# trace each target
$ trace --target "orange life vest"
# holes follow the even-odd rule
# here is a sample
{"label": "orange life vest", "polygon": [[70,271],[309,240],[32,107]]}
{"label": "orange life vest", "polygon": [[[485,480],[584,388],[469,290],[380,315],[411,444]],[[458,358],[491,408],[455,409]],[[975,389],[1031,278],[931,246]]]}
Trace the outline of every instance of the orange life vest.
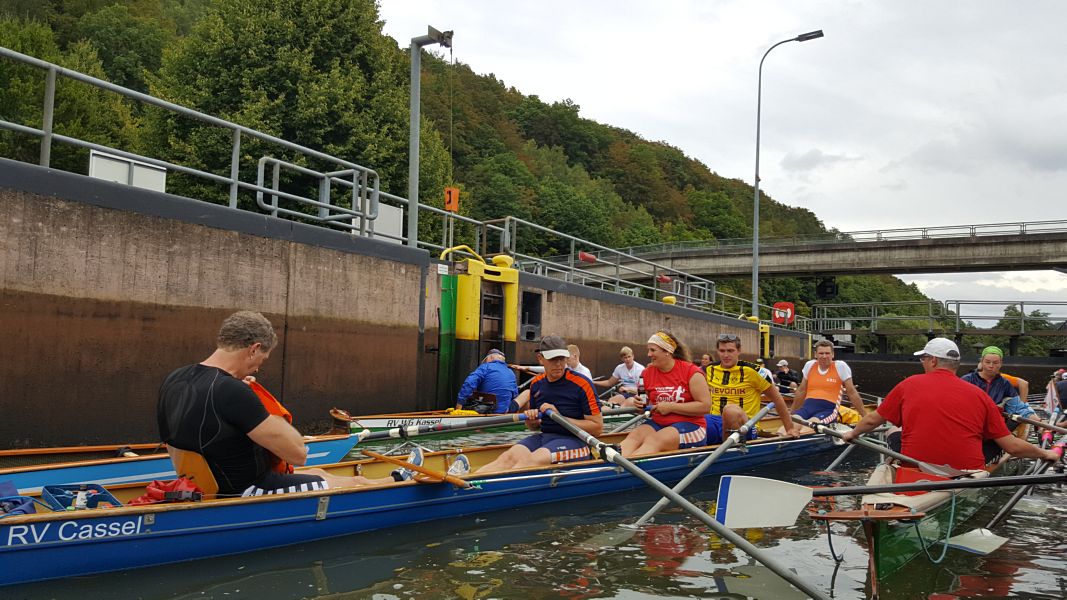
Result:
{"label": "orange life vest", "polygon": [[[293,420],[292,414],[264,387],[256,381],[248,383],[269,414],[279,416],[285,419],[291,425]],[[281,473],[293,473],[294,471],[292,466],[272,454],[272,459],[271,470]]]}

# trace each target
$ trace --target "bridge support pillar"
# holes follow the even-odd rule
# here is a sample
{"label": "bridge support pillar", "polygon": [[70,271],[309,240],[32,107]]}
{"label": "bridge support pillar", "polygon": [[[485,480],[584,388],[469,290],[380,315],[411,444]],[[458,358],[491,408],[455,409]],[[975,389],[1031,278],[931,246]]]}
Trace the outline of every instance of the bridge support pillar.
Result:
{"label": "bridge support pillar", "polygon": [[1019,336],[1015,335],[1009,337],[1009,356],[1016,356],[1018,352],[1018,346]]}

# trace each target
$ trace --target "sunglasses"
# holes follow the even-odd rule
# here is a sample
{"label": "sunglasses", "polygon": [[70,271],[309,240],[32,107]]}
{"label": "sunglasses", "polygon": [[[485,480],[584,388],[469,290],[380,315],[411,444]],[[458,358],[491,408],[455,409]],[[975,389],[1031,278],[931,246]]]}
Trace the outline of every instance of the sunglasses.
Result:
{"label": "sunglasses", "polygon": [[720,342],[740,342],[740,337],[735,334],[723,333],[718,336],[717,340]]}

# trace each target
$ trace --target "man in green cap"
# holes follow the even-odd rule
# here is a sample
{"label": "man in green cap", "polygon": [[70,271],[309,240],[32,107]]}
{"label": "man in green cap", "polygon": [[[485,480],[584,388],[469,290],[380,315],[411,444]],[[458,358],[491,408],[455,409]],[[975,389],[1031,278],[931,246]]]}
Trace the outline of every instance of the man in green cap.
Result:
{"label": "man in green cap", "polygon": [[[990,397],[1000,410],[1004,413],[1008,429],[1012,431],[1021,424],[1009,419],[1013,415],[1018,415],[1022,417],[1033,417],[1036,413],[1027,403],[1020,398],[1020,394],[1013,383],[1000,373],[1003,362],[1003,351],[995,346],[988,346],[982,350],[979,362],[975,370],[965,374],[960,378],[982,389]],[[990,460],[1000,453],[999,447],[994,444],[985,444],[984,449],[986,457]]]}

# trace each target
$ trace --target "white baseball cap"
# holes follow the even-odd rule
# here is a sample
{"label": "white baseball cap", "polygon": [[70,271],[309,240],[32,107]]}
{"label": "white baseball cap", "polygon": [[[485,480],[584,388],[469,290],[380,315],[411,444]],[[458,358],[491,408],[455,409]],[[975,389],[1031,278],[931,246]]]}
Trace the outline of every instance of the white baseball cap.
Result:
{"label": "white baseball cap", "polygon": [[777,363],[777,366],[788,366],[789,362],[783,359]]}
{"label": "white baseball cap", "polygon": [[545,359],[552,359],[560,357],[570,357],[570,352],[565,341],[561,337],[555,336],[545,336],[542,339],[536,352],[540,353]]}
{"label": "white baseball cap", "polygon": [[959,360],[961,355],[957,346],[954,342],[945,338],[933,338],[927,343],[923,349],[914,353],[915,356],[929,355],[934,357],[955,360]]}

